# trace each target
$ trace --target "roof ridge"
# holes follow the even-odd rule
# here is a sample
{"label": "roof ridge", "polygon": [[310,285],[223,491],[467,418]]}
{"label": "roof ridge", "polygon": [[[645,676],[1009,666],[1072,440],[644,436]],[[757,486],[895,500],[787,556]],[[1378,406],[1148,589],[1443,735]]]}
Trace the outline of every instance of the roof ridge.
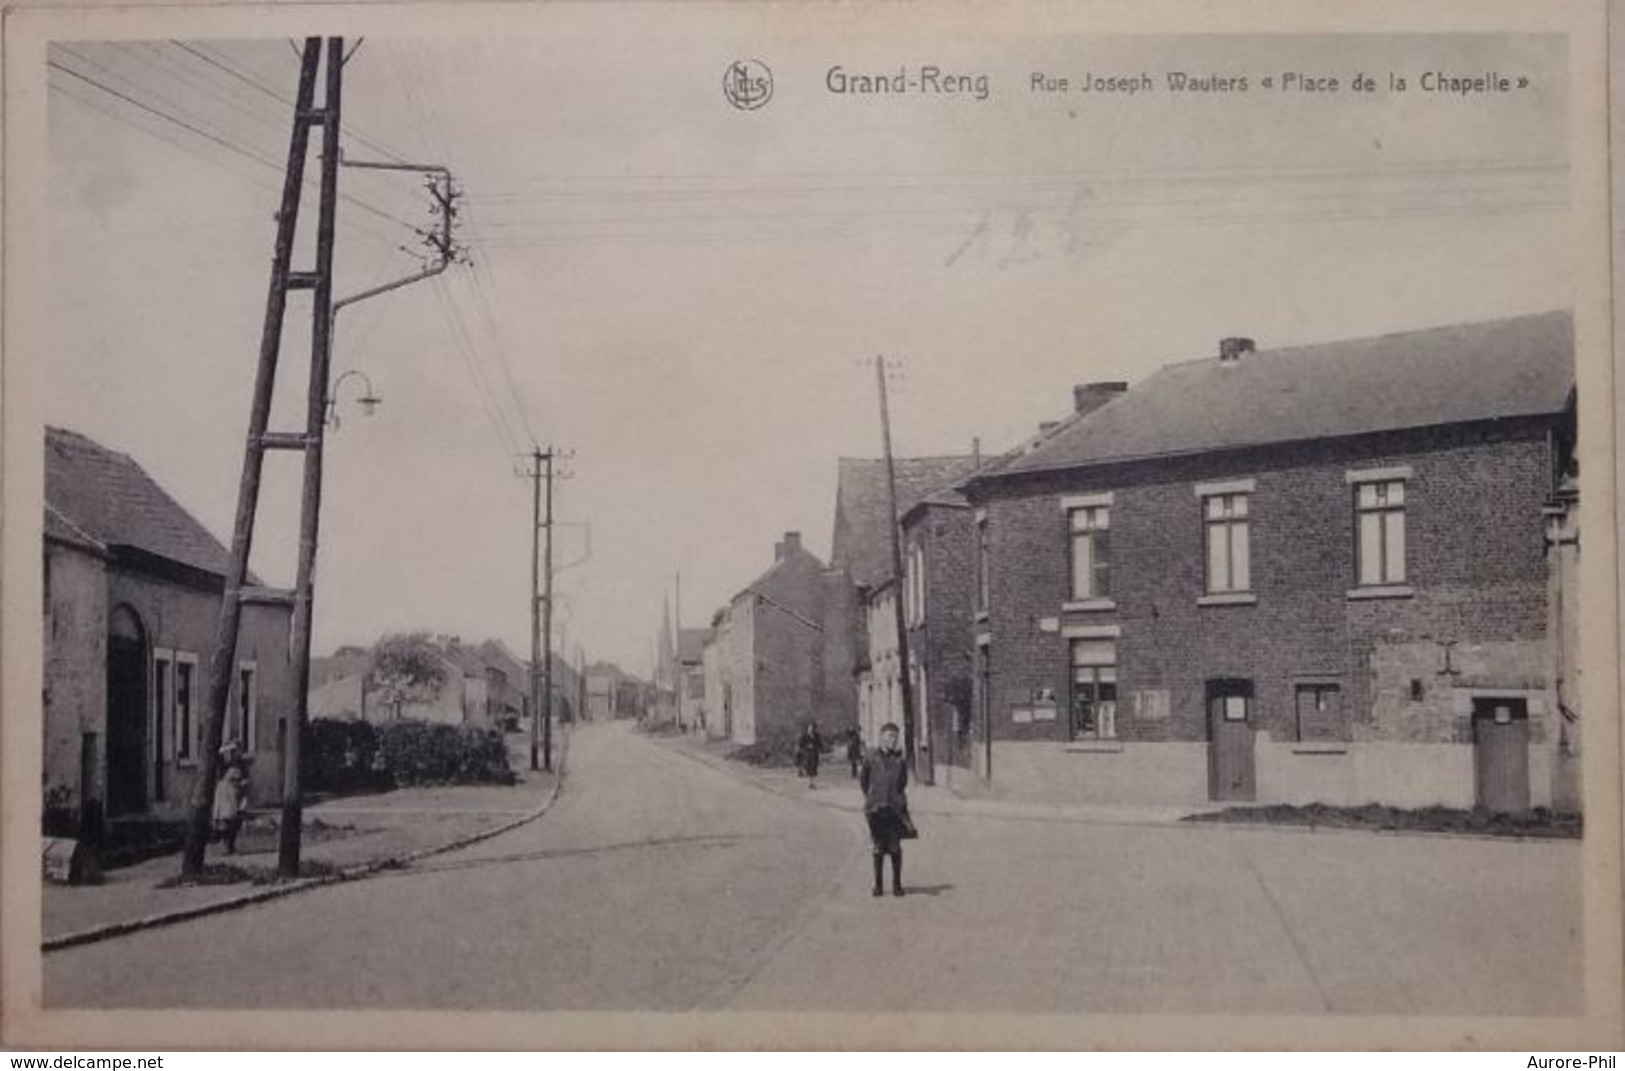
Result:
{"label": "roof ridge", "polygon": [[1474,420],[1559,413],[1558,389],[1573,391],[1573,313],[1558,310],[1316,342],[1254,352],[1228,365],[1213,357],[1162,366],[1118,397],[1084,414],[1073,414],[965,480],[964,484],[1026,473],[1294,441],[1457,424]]}
{"label": "roof ridge", "polygon": [[[1264,356],[1348,345],[1367,345],[1432,334],[1470,329],[1490,328],[1518,321],[1528,321],[1566,315],[1572,318],[1573,309],[1556,308],[1534,313],[1524,313],[1490,318],[1391,330],[1377,333],[1294,342],[1253,349],[1243,360],[1250,360]],[[1219,359],[1213,354],[1169,361],[1138,382],[1144,382],[1165,370],[1196,365],[1206,365]]]}

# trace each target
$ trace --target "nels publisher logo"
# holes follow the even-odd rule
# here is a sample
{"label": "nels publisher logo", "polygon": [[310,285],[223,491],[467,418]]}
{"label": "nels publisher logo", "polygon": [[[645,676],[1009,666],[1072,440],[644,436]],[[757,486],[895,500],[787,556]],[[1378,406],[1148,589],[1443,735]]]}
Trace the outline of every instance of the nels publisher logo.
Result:
{"label": "nels publisher logo", "polygon": [[763,106],[771,99],[773,92],[773,78],[770,69],[762,62],[752,59],[738,60],[729,65],[723,77],[723,89],[725,97],[731,105],[740,110],[754,110]]}

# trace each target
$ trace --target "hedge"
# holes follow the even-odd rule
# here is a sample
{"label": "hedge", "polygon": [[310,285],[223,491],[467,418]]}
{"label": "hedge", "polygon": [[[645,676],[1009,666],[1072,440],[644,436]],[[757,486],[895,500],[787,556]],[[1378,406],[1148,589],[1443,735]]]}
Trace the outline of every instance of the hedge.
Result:
{"label": "hedge", "polygon": [[310,791],[366,791],[427,784],[513,783],[515,779],[502,734],[494,728],[472,725],[455,725],[409,720],[392,721],[376,725],[362,720],[314,719],[308,724],[301,755],[302,780]]}

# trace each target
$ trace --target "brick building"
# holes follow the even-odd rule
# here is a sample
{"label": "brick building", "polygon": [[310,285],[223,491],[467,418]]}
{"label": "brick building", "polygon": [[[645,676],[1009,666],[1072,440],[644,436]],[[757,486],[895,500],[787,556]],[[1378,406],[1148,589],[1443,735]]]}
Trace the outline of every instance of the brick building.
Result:
{"label": "brick building", "polygon": [[[847,723],[847,696],[830,693],[825,660],[826,621],[843,619],[850,609],[843,575],[830,570],[802,545],[800,532],[788,532],[775,547],[775,563],[716,613],[712,632],[711,679],[702,687],[717,696],[721,723],[732,742],[742,745],[793,734],[811,718],[826,726]],[[699,669],[703,677],[706,658],[702,650]]]}
{"label": "brick building", "polygon": [[[917,579],[903,585],[910,632],[912,683],[916,699],[918,741],[931,760],[922,764],[923,776],[930,778],[932,763],[949,762],[951,729],[953,718],[947,711],[956,671],[950,657],[963,661],[965,626],[965,603],[952,592],[964,579],[950,575],[954,562],[967,569],[971,560],[968,545],[951,552],[955,537],[965,537],[969,507],[950,485],[970,475],[979,462],[975,454],[894,459],[899,524],[905,525],[905,575],[913,562]],[[856,719],[863,737],[872,744],[885,721],[903,723],[898,673],[891,534],[893,524],[885,459],[840,459],[831,561],[848,581],[853,610],[841,623],[832,622],[830,646],[849,645],[856,682]],[[941,653],[945,644],[955,648],[952,656]]]}
{"label": "brick building", "polygon": [[970,768],[971,661],[969,644],[975,560],[975,531],[970,504],[949,486],[913,502],[900,521],[904,569],[901,586],[889,575],[864,594],[867,658],[859,667],[860,732],[870,743],[878,738],[879,727],[888,722],[904,725],[896,619],[896,600],[901,597],[908,642],[911,684],[917,720],[918,776],[927,783],[949,776],[948,767]]}
{"label": "brick building", "polygon": [[901,520],[904,558],[903,602],[919,722],[920,768],[924,777],[934,780],[948,777],[950,768],[967,769],[971,766],[972,658],[969,644],[976,565],[976,530],[972,508],[960,493],[946,487],[921,499],[905,512]]}
{"label": "brick building", "polygon": [[[201,752],[210,680],[210,660],[228,555],[225,548],[131,458],[70,431],[46,429],[44,542],[44,770],[45,822],[51,833],[98,836],[105,824],[181,818],[205,758]],[[258,804],[280,797],[282,741],[296,705],[289,646],[292,610],[284,605],[247,604],[243,611],[236,665],[230,690],[225,738],[242,742],[250,772],[251,798]]]}
{"label": "brick building", "polygon": [[1473,805],[1511,809],[1563,799],[1569,791],[1549,596],[1555,582],[1546,532],[1573,441],[1573,337],[1567,314],[1550,314],[1299,348],[1257,352],[1248,340],[1225,340],[1219,356],[1169,366],[1106,400],[1080,387],[1075,415],[965,483],[979,544],[973,630],[975,767],[1000,787],[1082,799],[1196,802],[1212,799]]}

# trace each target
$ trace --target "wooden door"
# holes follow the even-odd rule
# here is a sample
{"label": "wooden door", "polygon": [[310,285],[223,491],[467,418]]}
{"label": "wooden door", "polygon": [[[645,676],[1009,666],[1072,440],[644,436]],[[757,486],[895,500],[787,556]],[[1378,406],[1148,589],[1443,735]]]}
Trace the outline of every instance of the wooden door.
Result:
{"label": "wooden door", "polygon": [[1527,811],[1531,802],[1528,770],[1529,732],[1526,700],[1519,698],[1475,698],[1473,713],[1475,772],[1475,800],[1477,805],[1491,811],[1507,813]]}
{"label": "wooden door", "polygon": [[1221,801],[1250,801],[1256,799],[1256,787],[1251,687],[1249,682],[1214,682],[1209,685],[1207,704],[1209,732],[1209,794],[1211,799]]}

